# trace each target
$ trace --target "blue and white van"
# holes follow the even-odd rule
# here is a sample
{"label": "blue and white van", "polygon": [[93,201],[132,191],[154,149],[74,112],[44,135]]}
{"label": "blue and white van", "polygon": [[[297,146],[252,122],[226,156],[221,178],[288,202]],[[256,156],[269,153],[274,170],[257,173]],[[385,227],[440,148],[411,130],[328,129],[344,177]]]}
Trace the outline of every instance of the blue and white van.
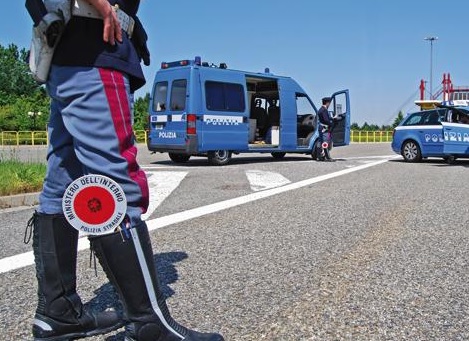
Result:
{"label": "blue and white van", "polygon": [[[297,153],[310,154],[315,159],[318,134],[317,108],[303,89],[292,78],[279,76],[270,73],[267,68],[264,73],[248,72],[228,69],[225,63],[216,66],[202,61],[199,56],[192,60],[183,60],[161,64],[161,68],[156,74],[150,98],[148,149],[154,152],[167,152],[173,162],[187,162],[191,156],[205,156],[212,165],[228,164],[233,154],[254,152],[259,153],[270,153],[275,158],[281,158],[287,153]],[[332,136],[332,145],[337,146],[349,145],[350,140],[350,107],[348,89],[332,94],[331,115],[344,117],[334,128]]]}

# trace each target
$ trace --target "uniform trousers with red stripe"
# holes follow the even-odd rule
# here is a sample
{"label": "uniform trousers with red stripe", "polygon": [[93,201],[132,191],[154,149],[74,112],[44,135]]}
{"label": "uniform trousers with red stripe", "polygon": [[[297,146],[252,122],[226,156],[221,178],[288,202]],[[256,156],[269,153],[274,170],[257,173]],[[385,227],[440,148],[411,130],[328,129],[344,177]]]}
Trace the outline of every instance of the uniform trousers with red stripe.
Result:
{"label": "uniform trousers with red stripe", "polygon": [[147,210],[149,198],[148,183],[144,172],[139,166],[136,159],[137,151],[132,127],[133,115],[133,98],[130,92],[128,77],[120,71],[93,67],[73,67],[52,65],[47,85],[47,90],[51,98],[50,120],[48,124],[49,144],[47,159],[47,173],[39,200],[39,213],[54,214],[62,213],[62,198],[67,187],[74,179],[87,174],[98,174],[110,177],[122,187],[128,203],[127,214],[133,227],[141,223],[141,214]]}

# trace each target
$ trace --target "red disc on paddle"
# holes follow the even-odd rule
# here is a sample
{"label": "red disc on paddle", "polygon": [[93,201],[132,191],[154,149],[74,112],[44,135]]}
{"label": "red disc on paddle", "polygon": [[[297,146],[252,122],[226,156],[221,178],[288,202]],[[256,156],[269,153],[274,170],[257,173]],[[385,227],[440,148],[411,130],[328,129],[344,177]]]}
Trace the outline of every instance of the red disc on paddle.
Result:
{"label": "red disc on paddle", "polygon": [[99,235],[111,233],[117,229],[126,216],[127,204],[125,194],[119,184],[110,178],[102,175],[88,174],[73,181],[67,188],[62,199],[62,208],[66,219],[74,228],[81,232],[93,235]]}
{"label": "red disc on paddle", "polygon": [[76,215],[84,222],[91,225],[102,224],[111,218],[115,210],[115,203],[112,194],[107,190],[101,187],[95,186],[90,186],[82,189],[76,196],[73,204]]}

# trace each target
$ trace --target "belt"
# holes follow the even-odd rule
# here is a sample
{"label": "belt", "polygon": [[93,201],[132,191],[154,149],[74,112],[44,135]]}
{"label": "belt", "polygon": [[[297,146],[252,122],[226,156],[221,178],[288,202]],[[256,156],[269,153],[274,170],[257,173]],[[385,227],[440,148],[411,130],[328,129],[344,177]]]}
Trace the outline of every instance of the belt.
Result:
{"label": "belt", "polygon": [[[95,7],[85,0],[74,0],[74,3],[72,7],[72,16],[87,17],[87,18],[102,19],[102,17]],[[116,5],[112,7],[116,14],[118,20],[122,30],[128,33],[129,39],[132,35],[135,23],[134,19],[127,14]]]}

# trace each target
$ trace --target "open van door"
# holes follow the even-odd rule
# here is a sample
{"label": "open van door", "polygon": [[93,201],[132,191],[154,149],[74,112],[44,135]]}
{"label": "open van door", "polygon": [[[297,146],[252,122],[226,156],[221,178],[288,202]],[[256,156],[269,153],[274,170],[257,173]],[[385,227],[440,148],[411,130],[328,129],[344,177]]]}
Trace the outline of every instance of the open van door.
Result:
{"label": "open van door", "polygon": [[350,141],[350,113],[349,90],[343,90],[335,93],[331,96],[332,100],[330,108],[332,110],[331,114],[333,118],[343,117],[340,121],[336,121],[336,123],[332,132],[332,140],[334,146],[340,146],[349,145]]}

